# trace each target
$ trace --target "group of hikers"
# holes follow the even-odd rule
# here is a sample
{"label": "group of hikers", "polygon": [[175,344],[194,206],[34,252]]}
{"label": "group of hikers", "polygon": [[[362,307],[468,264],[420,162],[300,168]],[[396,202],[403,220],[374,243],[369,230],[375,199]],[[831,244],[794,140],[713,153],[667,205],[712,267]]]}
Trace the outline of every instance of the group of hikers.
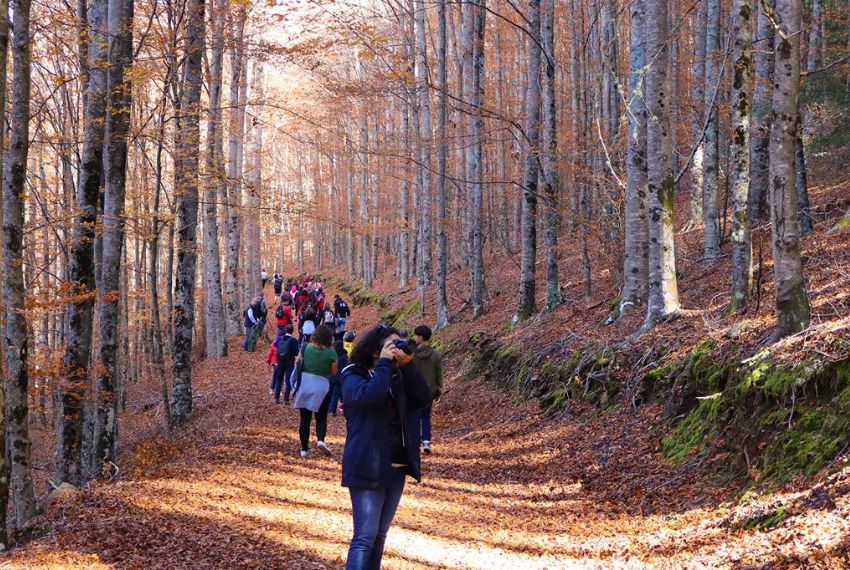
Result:
{"label": "group of hikers", "polygon": [[[267,352],[267,362],[273,369],[269,392],[278,404],[283,391],[283,403],[299,410],[300,457],[308,457],[311,425],[315,417],[316,450],[330,457],[334,453],[326,442],[328,415],[344,414],[346,422],[346,439],[342,455],[342,485],[349,489],[352,505],[354,533],[348,552],[346,570],[380,569],[386,537],[401,498],[407,475],[421,482],[421,453],[431,454],[431,404],[440,399],[444,391],[442,355],[431,346],[432,330],[422,323],[413,330],[413,339],[408,338],[408,332],[380,324],[359,335],[346,327],[352,311],[339,295],[334,295],[332,304],[327,303],[321,279],[308,277],[299,283],[291,279],[285,282],[277,272],[272,278],[276,300],[275,315],[277,333]],[[268,308],[261,294],[245,310],[245,351],[253,351],[265,327]],[[264,289],[269,275],[263,270],[261,279]]]}

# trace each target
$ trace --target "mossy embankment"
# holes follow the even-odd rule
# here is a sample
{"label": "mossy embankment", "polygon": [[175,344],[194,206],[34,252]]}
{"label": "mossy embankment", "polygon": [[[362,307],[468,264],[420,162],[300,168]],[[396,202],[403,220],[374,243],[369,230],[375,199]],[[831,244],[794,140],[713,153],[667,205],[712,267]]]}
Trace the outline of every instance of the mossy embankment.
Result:
{"label": "mossy embankment", "polygon": [[[831,359],[813,352],[802,358],[777,358],[770,348],[752,349],[736,345],[734,340],[703,341],[687,352],[669,353],[660,348],[645,352],[634,347],[590,342],[571,346],[556,338],[546,346],[531,346],[508,334],[477,332],[459,341],[458,334],[435,335],[434,344],[464,368],[464,378],[481,377],[514,397],[517,402],[536,400],[545,416],[553,417],[565,412],[603,414],[614,407],[656,405],[660,412],[655,432],[661,452],[674,463],[711,466],[718,478],[743,477],[774,485],[801,475],[812,475],[829,466],[850,442],[850,341],[836,339]],[[331,279],[332,284],[348,295],[356,305],[372,304],[380,308],[382,321],[390,325],[410,327],[420,318],[421,304],[409,294],[381,295],[338,279]]]}

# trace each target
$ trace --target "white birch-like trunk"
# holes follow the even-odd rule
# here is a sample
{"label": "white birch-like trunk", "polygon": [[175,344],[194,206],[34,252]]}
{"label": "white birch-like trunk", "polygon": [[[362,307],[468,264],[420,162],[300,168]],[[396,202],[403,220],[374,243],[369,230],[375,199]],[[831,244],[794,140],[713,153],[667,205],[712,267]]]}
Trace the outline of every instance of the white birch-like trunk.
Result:
{"label": "white birch-like trunk", "polygon": [[753,19],[754,13],[752,0],[734,0],[732,9],[734,45],[733,50],[733,61],[734,77],[733,81],[731,163],[733,213],[731,238],[732,250],[732,289],[729,310],[733,312],[741,309],[747,305],[752,284],[752,249],[749,210],[750,170],[750,130],[752,110],[752,104],[750,96],[752,85],[752,49]]}
{"label": "white birch-like trunk", "polygon": [[240,295],[240,257],[242,222],[242,161],[245,126],[244,99],[245,90],[244,71],[246,67],[244,39],[245,9],[240,7],[233,18],[231,30],[233,44],[230,50],[229,122],[228,143],[227,200],[228,206],[225,221],[225,274],[223,294],[224,311],[226,322],[226,335],[236,336],[242,333],[242,306]]}
{"label": "white birch-like trunk", "polygon": [[206,161],[204,237],[205,263],[206,338],[207,356],[214,358],[221,358],[227,355],[226,326],[222,290],[217,211],[218,198],[227,196],[226,185],[227,181],[224,175],[222,113],[221,107],[224,46],[224,12],[227,6],[226,0],[216,0],[211,6],[212,31],[211,36],[212,43],[209,66],[208,88],[209,96],[209,113],[207,125],[207,138]]}
{"label": "white birch-like trunk", "polygon": [[703,193],[704,257],[710,260],[719,257],[722,253],[721,247],[722,241],[720,222],[719,155],[719,126],[717,104],[714,100],[714,92],[721,73],[720,35],[721,17],[720,0],[707,0],[708,4],[707,16],[705,80],[707,87],[705,91],[705,107],[708,118],[705,136],[705,143]]}
{"label": "white birch-like trunk", "polygon": [[449,318],[446,288],[448,245],[446,226],[447,221],[446,186],[446,166],[448,151],[448,147],[446,127],[447,119],[447,38],[446,0],[437,0],[438,38],[437,56],[438,60],[437,82],[438,80],[437,166],[436,195],[437,201],[437,315],[435,329],[440,330],[449,324]]}
{"label": "white birch-like trunk", "polygon": [[[541,49],[543,57],[543,71],[541,79],[542,127],[541,155],[545,209],[544,227],[545,231],[547,288],[545,310],[552,311],[563,301],[560,289],[559,268],[558,234],[560,227],[560,212],[559,208],[560,180],[557,161],[558,153],[556,121],[555,58],[554,24],[555,0],[541,0]],[[609,94],[616,100],[616,78],[610,80],[613,92]],[[617,114],[617,104],[612,102],[612,113]]]}
{"label": "white birch-like trunk", "polygon": [[483,310],[483,300],[485,285],[483,258],[482,212],[483,156],[484,123],[482,107],[484,103],[485,28],[486,22],[486,0],[481,0],[472,12],[472,33],[473,31],[471,77],[467,75],[467,83],[471,83],[472,96],[471,101],[474,107],[471,133],[474,138],[467,155],[468,176],[471,182],[471,188],[469,206],[469,215],[471,231],[471,250],[472,272],[471,279],[472,291],[471,298],[473,309],[473,318],[480,316]]}
{"label": "white birch-like trunk", "polygon": [[262,61],[255,61],[252,69],[251,88],[251,100],[255,108],[254,117],[251,127],[253,137],[246,175],[246,185],[245,208],[243,217],[245,262],[245,281],[246,287],[243,308],[258,295],[262,293],[260,275],[262,268],[260,230],[260,212],[263,171],[263,126],[258,116],[261,112],[264,96],[264,67]]}
{"label": "white birch-like trunk", "polygon": [[419,208],[420,238],[418,245],[419,252],[417,256],[421,261],[421,274],[418,286],[421,294],[433,279],[432,252],[432,169],[431,165],[432,153],[432,128],[429,87],[428,82],[429,73],[427,51],[425,7],[425,0],[414,0],[414,20],[416,44],[416,65],[415,72],[417,97],[419,108],[420,129],[419,154],[422,183]]}
{"label": "white birch-like trunk", "polygon": [[648,296],[646,323],[643,328],[650,328],[677,311],[679,304],[676,275],[673,220],[674,182],[672,168],[672,146],[668,108],[668,58],[667,0],[647,0],[645,34],[647,53],[656,55],[650,58],[646,81],[646,97],[648,117],[647,132],[648,210],[649,217]]}
{"label": "white birch-like trunk", "polygon": [[802,26],[802,0],[776,0],[775,9],[780,28],[775,41],[774,88],[772,102],[769,187],[775,287],[776,292],[777,338],[806,329],[810,320],[810,306],[803,275],[797,214],[795,152],[800,84],[800,33]]}
{"label": "white birch-like trunk", "polygon": [[648,270],[647,182],[646,114],[645,97],[646,38],[644,31],[646,12],[645,0],[632,0],[631,7],[630,73],[628,109],[627,170],[624,229],[624,282],[623,291],[616,318],[624,314],[629,307],[646,303]]}
{"label": "white birch-like trunk", "polygon": [[[693,129],[695,138],[701,137],[704,124],[704,114],[700,105],[704,100],[706,89],[705,73],[706,65],[706,40],[707,8],[706,3],[710,0],[696,0],[696,13],[694,39],[694,52],[692,72],[692,86],[691,95],[697,110],[694,114]],[[687,225],[687,230],[703,222],[703,212],[704,156],[704,141],[698,144],[691,163],[690,219]]]}

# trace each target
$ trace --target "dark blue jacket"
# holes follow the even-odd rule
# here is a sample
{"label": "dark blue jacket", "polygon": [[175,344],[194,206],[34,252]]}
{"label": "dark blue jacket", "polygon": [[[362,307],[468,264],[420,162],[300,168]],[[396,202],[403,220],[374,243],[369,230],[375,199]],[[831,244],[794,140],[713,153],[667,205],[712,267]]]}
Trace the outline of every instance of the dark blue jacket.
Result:
{"label": "dark blue jacket", "polygon": [[378,361],[370,377],[369,371],[357,365],[351,365],[342,373],[342,390],[347,431],[342,463],[342,486],[371,489],[389,486],[391,482],[392,468],[388,433],[390,423],[388,405],[393,404],[400,413],[408,458],[406,473],[417,480],[421,481],[419,441],[415,434],[413,413],[430,405],[432,398],[425,380],[412,362],[396,371],[391,360],[382,358]]}
{"label": "dark blue jacket", "polygon": [[348,364],[348,356],[346,352],[337,355],[337,370],[339,371],[330,378],[330,384],[341,384],[342,372]]}

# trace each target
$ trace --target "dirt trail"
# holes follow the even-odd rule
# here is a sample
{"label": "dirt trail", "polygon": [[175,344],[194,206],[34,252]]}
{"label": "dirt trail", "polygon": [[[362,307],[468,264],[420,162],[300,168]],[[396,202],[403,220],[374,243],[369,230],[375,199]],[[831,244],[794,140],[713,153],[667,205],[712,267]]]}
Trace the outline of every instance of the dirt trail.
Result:
{"label": "dirt trail", "polygon": [[[801,525],[767,532],[745,530],[733,520],[734,511],[689,476],[661,462],[646,428],[654,412],[648,408],[613,430],[598,422],[543,421],[531,405],[517,407],[485,385],[453,375],[447,393],[435,410],[435,455],[425,458],[423,484],[409,483],[387,543],[385,568],[681,568],[796,567],[813,555],[825,566],[842,567],[850,508],[845,490],[830,510],[801,514]],[[297,410],[273,403],[268,393],[270,372],[264,361],[264,347],[246,355],[234,340],[228,359],[203,362],[196,373],[196,413],[190,425],[169,441],[159,436],[140,445],[124,460],[125,470],[117,483],[97,485],[51,511],[46,520],[47,535],[19,549],[0,568],[341,568],[351,532],[348,492],[340,486],[340,456],[345,430],[343,417],[330,418],[328,440],[336,456],[298,458]],[[372,318],[367,310],[357,320]]]}

